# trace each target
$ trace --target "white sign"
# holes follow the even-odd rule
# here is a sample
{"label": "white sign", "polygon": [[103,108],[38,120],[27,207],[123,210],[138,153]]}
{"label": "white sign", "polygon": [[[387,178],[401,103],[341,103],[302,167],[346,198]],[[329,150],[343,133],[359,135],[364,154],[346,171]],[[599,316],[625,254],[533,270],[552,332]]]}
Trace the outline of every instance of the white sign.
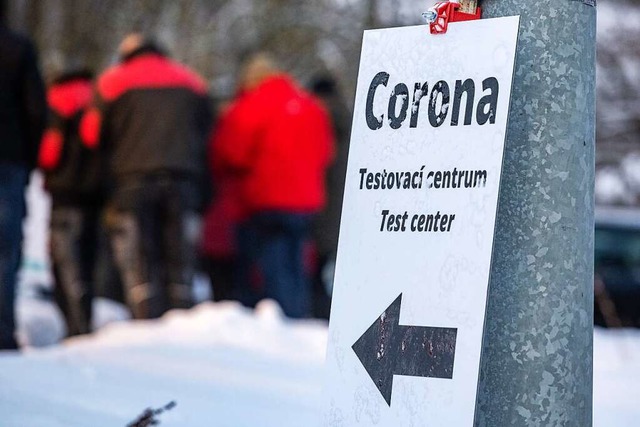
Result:
{"label": "white sign", "polygon": [[322,424],[326,426],[472,426],[473,422],[496,213],[519,22],[518,16],[451,24],[445,35],[430,35],[427,26],[365,31],[357,88],[330,324],[327,364],[327,405]]}

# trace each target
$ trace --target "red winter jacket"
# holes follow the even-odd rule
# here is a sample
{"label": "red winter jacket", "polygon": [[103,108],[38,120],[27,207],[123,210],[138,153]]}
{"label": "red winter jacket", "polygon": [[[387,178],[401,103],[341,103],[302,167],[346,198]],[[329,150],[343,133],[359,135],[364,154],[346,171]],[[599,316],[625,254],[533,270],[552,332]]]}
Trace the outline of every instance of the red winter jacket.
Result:
{"label": "red winter jacket", "polygon": [[256,88],[239,96],[223,118],[225,125],[220,128],[214,140],[215,151],[221,163],[243,172],[241,195],[244,206],[249,214],[266,210],[280,210],[298,212],[318,212],[325,204],[325,172],[333,156],[334,142],[329,116],[319,102],[283,74],[266,79]]}

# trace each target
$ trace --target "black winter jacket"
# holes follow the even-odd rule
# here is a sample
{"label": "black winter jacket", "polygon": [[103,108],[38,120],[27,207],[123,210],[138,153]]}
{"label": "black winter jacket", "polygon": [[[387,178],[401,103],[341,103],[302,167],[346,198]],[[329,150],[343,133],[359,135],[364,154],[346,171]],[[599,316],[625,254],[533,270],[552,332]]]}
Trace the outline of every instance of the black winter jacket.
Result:
{"label": "black winter jacket", "polygon": [[0,161],[21,164],[31,168],[35,166],[41,137],[46,121],[47,110],[43,83],[38,67],[35,49],[29,40],[10,31],[0,24]]}
{"label": "black winter jacket", "polygon": [[192,71],[156,52],[143,49],[127,58],[124,62],[106,71],[98,80],[95,107],[90,109],[83,119],[80,132],[87,146],[99,145],[108,152],[109,170],[118,183],[163,172],[199,181],[205,170],[206,154],[206,143],[212,119],[212,113],[204,81]]}

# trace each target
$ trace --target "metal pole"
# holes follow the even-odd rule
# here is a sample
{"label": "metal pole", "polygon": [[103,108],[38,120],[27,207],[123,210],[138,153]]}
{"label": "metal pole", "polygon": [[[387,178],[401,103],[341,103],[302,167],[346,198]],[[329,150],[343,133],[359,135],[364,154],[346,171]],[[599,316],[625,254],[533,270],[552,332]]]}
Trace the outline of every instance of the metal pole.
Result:
{"label": "metal pole", "polygon": [[594,155],[595,147],[595,34],[596,12],[594,0],[483,0],[483,18],[520,15],[521,23],[496,229],[475,425],[484,427],[519,426],[564,426],[587,427],[592,425],[593,210]]}
{"label": "metal pole", "polygon": [[460,5],[460,11],[464,13],[473,14],[476,12],[478,0],[461,0],[459,1]]}

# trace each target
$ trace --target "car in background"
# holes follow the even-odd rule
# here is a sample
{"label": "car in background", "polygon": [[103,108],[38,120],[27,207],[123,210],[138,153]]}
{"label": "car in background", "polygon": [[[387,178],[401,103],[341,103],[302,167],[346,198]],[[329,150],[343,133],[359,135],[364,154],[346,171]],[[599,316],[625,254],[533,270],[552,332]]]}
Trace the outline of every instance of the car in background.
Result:
{"label": "car in background", "polygon": [[595,214],[595,242],[594,321],[596,325],[608,327],[640,327],[640,209],[636,208],[620,207],[596,207]]}

